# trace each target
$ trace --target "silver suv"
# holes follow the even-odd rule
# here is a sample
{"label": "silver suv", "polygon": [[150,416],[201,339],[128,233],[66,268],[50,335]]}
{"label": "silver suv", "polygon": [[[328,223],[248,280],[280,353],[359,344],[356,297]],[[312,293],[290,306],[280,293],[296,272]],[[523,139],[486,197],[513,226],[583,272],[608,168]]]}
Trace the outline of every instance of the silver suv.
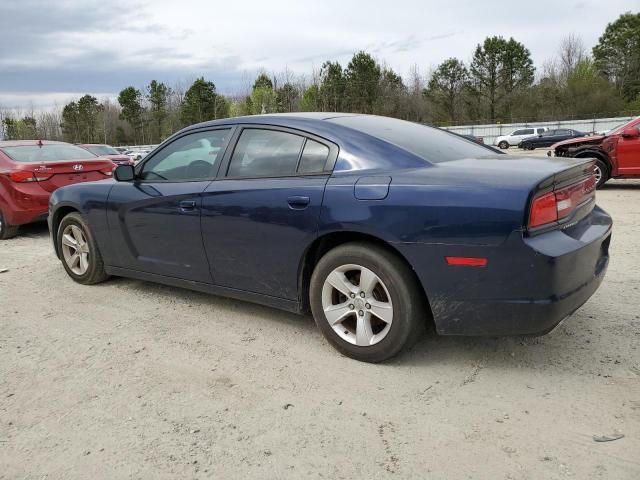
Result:
{"label": "silver suv", "polygon": [[508,149],[510,146],[515,145],[517,146],[522,140],[541,134],[549,128],[546,127],[529,127],[525,128],[518,129],[507,135],[499,136],[494,140],[494,145],[495,145],[502,149]]}

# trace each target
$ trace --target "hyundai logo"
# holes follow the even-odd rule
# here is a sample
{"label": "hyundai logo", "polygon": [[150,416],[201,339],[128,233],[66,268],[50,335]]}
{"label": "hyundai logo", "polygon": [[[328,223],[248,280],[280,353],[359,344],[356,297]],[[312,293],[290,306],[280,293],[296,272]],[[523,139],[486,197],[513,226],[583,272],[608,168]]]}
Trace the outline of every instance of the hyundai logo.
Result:
{"label": "hyundai logo", "polygon": [[83,165],[79,164],[77,164],[72,167],[72,168],[77,171],[83,170]]}

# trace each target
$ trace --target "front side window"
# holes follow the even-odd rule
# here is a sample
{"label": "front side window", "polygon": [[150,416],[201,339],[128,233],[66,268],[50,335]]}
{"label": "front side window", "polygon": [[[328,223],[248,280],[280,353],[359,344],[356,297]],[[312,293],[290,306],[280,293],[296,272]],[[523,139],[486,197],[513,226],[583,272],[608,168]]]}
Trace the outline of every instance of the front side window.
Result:
{"label": "front side window", "polygon": [[224,153],[223,149],[230,134],[230,129],[221,129],[194,133],[180,137],[164,148],[143,165],[139,177],[144,180],[151,181],[169,181],[173,182],[188,181],[201,181],[214,178],[220,161]]}
{"label": "front side window", "polygon": [[243,130],[236,146],[230,162],[227,174],[228,177],[275,177],[295,175],[301,151],[305,138],[294,134],[273,130],[248,128]]}
{"label": "front side window", "polygon": [[526,130],[517,130],[512,133],[513,136],[518,136],[526,134]]}

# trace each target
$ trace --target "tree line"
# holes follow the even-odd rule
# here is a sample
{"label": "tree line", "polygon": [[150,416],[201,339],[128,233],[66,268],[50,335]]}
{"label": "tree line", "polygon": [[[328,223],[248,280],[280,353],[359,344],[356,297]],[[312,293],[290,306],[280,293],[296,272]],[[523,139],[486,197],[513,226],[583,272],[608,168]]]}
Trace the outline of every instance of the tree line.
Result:
{"label": "tree line", "polygon": [[619,112],[636,113],[640,112],[640,14],[625,13],[607,27],[590,53],[578,35],[568,35],[561,41],[556,56],[536,70],[529,50],[514,38],[488,37],[474,49],[468,62],[455,58],[446,59],[424,77],[415,66],[406,79],[365,51],[357,52],[345,67],[336,61],[327,61],[309,76],[297,76],[288,71],[272,74],[262,70],[241,95],[221,95],[213,82],[202,77],[195,79],[187,88],[181,83],[171,86],[155,79],[142,88],[129,86],[120,91],[116,102],[87,95],[67,104],[60,110],[19,115],[0,110],[0,124],[6,139],[35,138],[61,139],[70,142],[122,144],[156,144],[186,125],[231,116],[281,112],[314,111],[371,113],[442,126],[457,124],[560,120],[598,115],[614,115]]}

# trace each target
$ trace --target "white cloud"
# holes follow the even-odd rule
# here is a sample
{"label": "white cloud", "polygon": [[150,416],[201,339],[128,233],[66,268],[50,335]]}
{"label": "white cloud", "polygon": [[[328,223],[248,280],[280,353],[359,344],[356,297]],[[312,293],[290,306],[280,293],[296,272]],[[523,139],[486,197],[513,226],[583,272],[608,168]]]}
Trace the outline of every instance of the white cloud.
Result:
{"label": "white cloud", "polygon": [[62,99],[68,93],[75,96],[93,92],[106,92],[112,96],[128,84],[140,87],[153,78],[171,83],[204,75],[213,80],[223,92],[237,92],[244,73],[264,68],[271,72],[288,68],[295,73],[309,74],[326,60],[337,60],[345,64],[356,50],[365,49],[401,74],[407,74],[415,63],[425,72],[449,56],[455,56],[468,61],[477,43],[491,35],[512,36],[526,45],[538,66],[554,55],[562,36],[577,32],[589,48],[594,45],[607,24],[632,6],[628,0],[584,1],[576,3],[541,0],[519,7],[512,1],[499,0],[490,2],[418,0],[375,1],[357,0],[328,0],[313,3],[288,0],[230,2],[157,0],[133,4],[124,0],[23,0],[0,4],[0,106],[24,101],[26,89],[36,104],[46,104],[51,98]]}

